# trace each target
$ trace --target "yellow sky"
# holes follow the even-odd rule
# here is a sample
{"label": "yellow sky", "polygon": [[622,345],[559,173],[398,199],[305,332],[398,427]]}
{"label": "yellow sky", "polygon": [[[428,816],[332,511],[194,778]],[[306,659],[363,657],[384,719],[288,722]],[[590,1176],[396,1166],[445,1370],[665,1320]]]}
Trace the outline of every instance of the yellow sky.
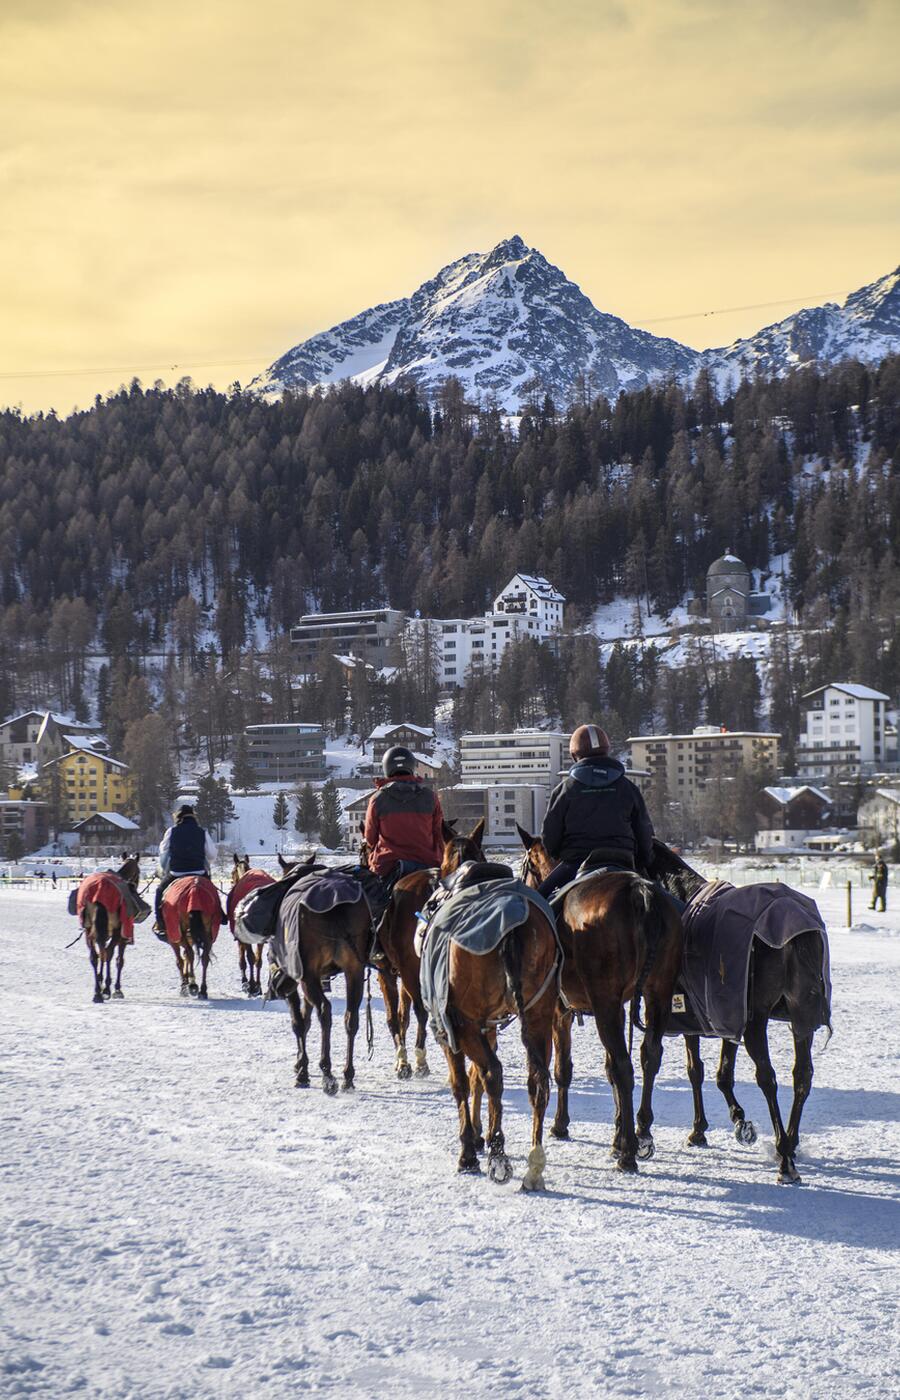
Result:
{"label": "yellow sky", "polygon": [[[900,263],[900,3],[895,0],[336,0],[0,0],[0,402],[66,410],[138,373],[148,382],[190,371],[198,382],[245,381],[290,345],[379,301],[407,294],[446,262],[517,232],[563,269],[601,309],[697,346],[727,343],[787,314],[806,300],[837,299]],[[799,297],[792,304],[708,318],[660,321],[689,312],[779,300]],[[84,370],[81,376],[33,377],[33,371]]]}

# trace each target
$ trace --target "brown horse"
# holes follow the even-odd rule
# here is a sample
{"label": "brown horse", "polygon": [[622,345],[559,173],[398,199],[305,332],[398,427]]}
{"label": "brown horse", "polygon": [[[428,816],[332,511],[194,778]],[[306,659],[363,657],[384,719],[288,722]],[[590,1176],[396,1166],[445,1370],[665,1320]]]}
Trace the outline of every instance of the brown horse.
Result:
{"label": "brown horse", "polygon": [[[282,901],[277,918],[276,933],[269,947],[273,989],[287,1000],[296,1041],[295,1085],[302,1088],[311,1086],[306,1042],[314,1007],[317,1015],[321,1034],[320,1068],[324,1093],[334,1095],[339,1087],[332,1072],[331,1053],[332,1010],[322,980],[343,972],[346,986],[345,1032],[347,1042],[341,1089],[353,1091],[355,1078],[354,1047],[372,938],[371,918],[365,899],[339,904],[324,913],[317,913],[303,905],[299,892],[289,888]],[[279,857],[283,873],[314,873],[315,857],[291,866]],[[302,1004],[297,986],[303,993]]]}
{"label": "brown horse", "polygon": [[[661,1063],[663,1036],[670,1013],[672,995],[682,958],[683,930],[677,910],[664,894],[649,881],[628,871],[612,871],[591,876],[566,895],[556,921],[564,957],[561,989],[569,1009],[560,1009],[554,1027],[557,1062],[558,1103],[554,1135],[568,1136],[568,1090],[571,1080],[571,1028],[573,1012],[588,1012],[593,1018],[606,1053],[605,1066],[615,1099],[615,1128],[612,1148],[620,1171],[637,1172],[637,1158],[648,1159],[655,1150],[651,1132],[653,1085]],[[631,1003],[632,1024],[637,1020],[641,996],[644,1001],[646,1025],[641,1051],[643,1083],[636,1130],[633,1106],[634,1072],[625,1033],[625,1006]],[[540,839],[517,827],[526,850],[521,874],[528,884],[539,885],[556,866]]]}
{"label": "brown horse", "polygon": [[[188,875],[177,878],[165,891],[162,902],[162,913],[167,938],[172,948],[181,981],[181,996],[196,996],[201,1000],[208,1000],[207,981],[208,966],[221,921],[222,913],[218,892],[211,879],[204,875]],[[201,966],[201,980],[198,988],[195,973],[195,958],[199,958]]]}
{"label": "brown horse", "polygon": [[[379,928],[379,941],[390,966],[389,970],[379,969],[378,975],[386,1010],[388,1026],[396,1048],[395,1070],[398,1078],[409,1079],[413,1072],[408,1060],[406,1041],[411,1009],[415,1011],[417,1026],[415,1046],[415,1074],[422,1078],[430,1073],[425,1046],[427,1030],[427,1013],[421,998],[419,975],[420,960],[414,942],[418,921],[417,916],[435,886],[434,873],[428,869],[411,873],[399,879],[393,887],[390,903]],[[483,861],[482,841],[485,823],[481,818],[468,836],[457,836],[452,824],[443,822],[444,853],[439,873],[441,877],[451,873],[467,860]]]}
{"label": "brown horse", "polygon": [[248,855],[239,856],[235,852],[231,874],[231,884],[226,903],[226,911],[232,935],[237,943],[238,955],[242,986],[250,997],[261,995],[261,976],[263,944],[243,942],[235,928],[235,912],[239,903],[251,890],[273,882],[274,877],[262,869],[251,868]]}
{"label": "brown horse", "polygon": [[[135,887],[139,879],[139,853],[123,854],[123,863],[117,872],[101,872],[84,878],[78,887],[77,904],[94,977],[94,1003],[102,1003],[111,998],[122,999],[121,981],[126,947],[133,942],[133,920],[129,917],[124,899],[123,882]],[[112,958],[117,954],[115,988],[111,989]]]}

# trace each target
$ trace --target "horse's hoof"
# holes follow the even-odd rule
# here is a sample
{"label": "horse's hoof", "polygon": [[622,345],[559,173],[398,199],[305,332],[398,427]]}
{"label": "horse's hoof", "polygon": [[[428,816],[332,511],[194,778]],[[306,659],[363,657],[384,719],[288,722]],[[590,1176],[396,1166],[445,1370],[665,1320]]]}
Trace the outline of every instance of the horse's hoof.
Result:
{"label": "horse's hoof", "polygon": [[422,1078],[430,1076],[431,1071],[429,1065],[424,1060],[416,1065],[415,1072],[416,1077]]}
{"label": "horse's hoof", "polygon": [[295,1087],[300,1088],[310,1088],[310,1079],[308,1074],[297,1074],[295,1081]]}
{"label": "horse's hoof", "polygon": [[477,1159],[470,1159],[461,1157],[458,1164],[458,1173],[475,1176],[481,1175],[481,1166]]}
{"label": "horse's hoof", "polygon": [[351,1080],[344,1080],[341,1085],[341,1092],[346,1093],[350,1093],[355,1091],[355,1083]]}
{"label": "horse's hoof", "polygon": [[117,989],[112,993],[113,999],[124,999],[124,995],[122,991]]}
{"label": "horse's hoof", "polygon": [[692,1131],[686,1139],[687,1146],[696,1147],[707,1148],[709,1145],[705,1132],[699,1131]]}
{"label": "horse's hoof", "polygon": [[521,1183],[520,1190],[527,1193],[538,1192],[542,1192],[546,1190],[546,1185],[542,1174],[538,1174],[533,1177],[525,1176]]}
{"label": "horse's hoof", "polygon": [[182,984],[180,991],[180,995],[183,997],[187,997],[189,993],[188,988],[186,984]]}
{"label": "horse's hoof", "polygon": [[550,1135],[556,1139],[563,1140],[567,1140],[570,1136],[568,1125],[559,1125],[553,1124],[549,1130]]}
{"label": "horse's hoof", "polygon": [[199,992],[199,986],[195,983],[191,983],[188,988],[190,996],[197,998]]}
{"label": "horse's hoof", "polygon": [[639,1161],[648,1160],[654,1156],[655,1152],[655,1142],[649,1134],[639,1137],[638,1142],[637,1157]]}
{"label": "horse's hoof", "polygon": [[755,1143],[757,1139],[757,1134],[754,1124],[749,1120],[740,1120],[735,1124],[734,1131],[734,1136],[737,1141],[747,1145],[751,1145]]}
{"label": "horse's hoof", "polygon": [[93,1001],[96,1004],[104,1004],[104,998],[102,994],[98,992],[94,994]]}
{"label": "horse's hoof", "polygon": [[338,1091],[338,1084],[336,1079],[331,1076],[323,1076],[323,1091],[328,1096],[335,1096]]}
{"label": "horse's hoof", "polygon": [[243,990],[248,990],[249,986],[248,980],[245,975],[241,980],[241,985]]}
{"label": "horse's hoof", "polygon": [[111,997],[111,992],[109,988],[105,988],[103,991],[103,1000],[108,1001]]}
{"label": "horse's hoof", "polygon": [[474,1146],[477,1153],[483,1153],[486,1145],[484,1137],[482,1135],[478,1135],[475,1140]]}
{"label": "horse's hoof", "polygon": [[197,995],[199,1000],[208,1001],[208,993],[207,989],[201,987],[198,991]]}
{"label": "horse's hoof", "polygon": [[802,1184],[802,1180],[793,1163],[792,1162],[783,1163],[777,1177],[778,1184],[783,1184],[798,1185]]}
{"label": "horse's hoof", "polygon": [[412,1076],[412,1068],[406,1061],[397,1066],[397,1077],[401,1080],[409,1080]]}
{"label": "horse's hoof", "polygon": [[631,1174],[636,1174],[638,1170],[636,1158],[632,1156],[619,1155],[617,1163],[617,1167],[620,1172]]}
{"label": "horse's hoof", "polygon": [[489,1158],[488,1165],[488,1173],[490,1180],[497,1184],[505,1184],[512,1175],[512,1166],[505,1153],[497,1153]]}

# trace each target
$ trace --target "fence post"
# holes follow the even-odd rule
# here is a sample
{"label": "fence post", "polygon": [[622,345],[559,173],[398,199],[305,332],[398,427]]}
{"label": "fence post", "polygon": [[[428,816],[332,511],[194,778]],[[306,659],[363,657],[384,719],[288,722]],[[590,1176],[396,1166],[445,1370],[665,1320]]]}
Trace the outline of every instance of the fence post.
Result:
{"label": "fence post", "polygon": [[846,924],[847,928],[852,927],[852,882],[849,878],[846,883],[846,900],[847,904],[846,915]]}

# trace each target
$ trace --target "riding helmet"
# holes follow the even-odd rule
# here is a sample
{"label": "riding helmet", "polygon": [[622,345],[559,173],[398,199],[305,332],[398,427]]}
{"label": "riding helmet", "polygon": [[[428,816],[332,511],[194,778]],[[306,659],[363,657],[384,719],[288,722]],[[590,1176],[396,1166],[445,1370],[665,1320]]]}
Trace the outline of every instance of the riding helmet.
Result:
{"label": "riding helmet", "polygon": [[403,746],[394,746],[387,750],[382,759],[382,765],[384,776],[388,778],[404,775],[410,776],[414,774],[415,759],[413,753],[407,748]]}
{"label": "riding helmet", "polygon": [[580,760],[590,757],[604,757],[609,755],[610,749],[610,742],[608,736],[604,730],[598,726],[591,724],[585,724],[578,727],[571,736],[570,743],[570,753],[573,759]]}

